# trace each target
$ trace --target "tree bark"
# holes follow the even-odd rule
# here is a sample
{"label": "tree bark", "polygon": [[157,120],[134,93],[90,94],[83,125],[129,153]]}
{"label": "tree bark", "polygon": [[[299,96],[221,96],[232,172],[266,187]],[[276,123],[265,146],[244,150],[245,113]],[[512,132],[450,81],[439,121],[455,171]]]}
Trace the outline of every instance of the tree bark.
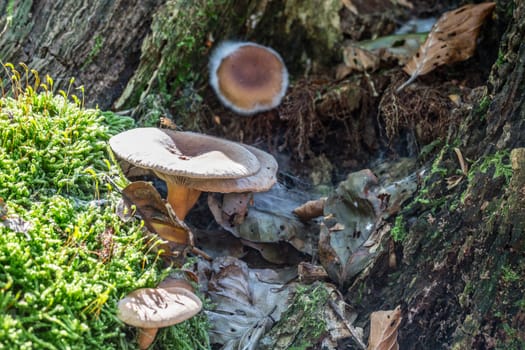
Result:
{"label": "tree bark", "polygon": [[[485,89],[474,108],[466,117],[459,128],[451,133],[445,146],[433,161],[428,175],[419,194],[402,212],[407,238],[395,248],[400,267],[394,270],[387,268],[388,252],[376,259],[376,264],[347,291],[348,300],[360,312],[362,325],[366,324],[370,312],[402,305],[404,318],[399,331],[400,349],[469,349],[522,348],[525,344],[525,214],[525,148],[525,67],[523,63],[525,59],[525,1],[500,1],[498,5],[498,15],[504,17],[510,15],[507,29],[501,40],[498,59],[494,65]],[[470,170],[457,187],[447,187],[447,179],[457,174],[459,163],[453,147],[458,148],[470,165]]]}
{"label": "tree bark", "polygon": [[[371,312],[402,305],[404,319],[399,331],[400,349],[432,349],[445,348],[466,349],[517,348],[525,346],[525,232],[525,154],[525,64],[525,0],[502,0],[497,3],[497,13],[506,30],[500,41],[498,59],[474,109],[466,112],[459,128],[450,132],[446,144],[433,160],[419,194],[401,213],[407,239],[395,245],[398,268],[388,267],[388,251],[381,253],[371,268],[357,279],[346,293],[348,301],[359,313],[359,324],[366,326]],[[312,58],[319,71],[331,65],[336,55],[334,47],[341,38],[334,34],[329,18],[337,1],[312,2],[318,13],[301,9],[299,2],[245,0],[236,2],[196,0],[193,4],[180,0],[97,0],[89,4],[66,0],[7,0],[0,3],[0,58],[2,62],[23,63],[42,74],[50,73],[59,88],[67,89],[71,77],[75,77],[74,88],[84,84],[87,105],[119,109],[135,108],[139,117],[157,109],[156,120],[164,113],[186,113],[185,126],[195,126],[197,122],[191,106],[206,97],[207,55],[213,40],[244,38],[276,47],[297,78],[313,66],[304,57]],[[458,148],[469,162],[470,169],[457,186],[451,188],[446,180],[457,175],[458,161],[454,148]]]}
{"label": "tree bark", "polygon": [[73,87],[85,86],[85,98],[88,105],[108,108],[120,94],[139,62],[141,45],[141,41],[149,31],[152,16],[162,1],[158,0],[111,1],[107,0],[86,1],[50,0],[37,1],[25,0],[9,0],[0,2],[0,58],[3,63],[11,62],[15,65],[22,62],[32,69],[37,70],[41,76],[48,74],[54,79],[56,87],[67,91],[71,78],[76,78]]}

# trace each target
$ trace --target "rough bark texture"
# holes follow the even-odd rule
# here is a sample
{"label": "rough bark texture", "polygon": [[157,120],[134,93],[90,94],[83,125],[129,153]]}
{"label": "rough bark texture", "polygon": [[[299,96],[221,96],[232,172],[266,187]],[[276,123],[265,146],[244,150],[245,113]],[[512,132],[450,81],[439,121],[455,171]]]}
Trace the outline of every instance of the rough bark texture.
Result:
{"label": "rough bark texture", "polygon": [[[503,1],[498,3],[499,16],[509,15],[510,23],[501,41],[499,58],[493,67],[486,90],[481,93],[478,104],[466,117],[458,130],[452,132],[446,145],[433,162],[419,195],[402,213],[404,220],[400,228],[406,231],[406,240],[397,245],[398,269],[387,268],[386,253],[369,272],[352,286],[347,294],[350,301],[362,314],[364,325],[370,312],[377,309],[386,309],[401,304],[404,310],[404,320],[399,333],[400,349],[494,349],[516,349],[525,347],[524,321],[525,211],[524,149],[525,141],[525,78],[524,74],[525,46],[523,39],[525,32],[525,1],[509,2]],[[459,148],[470,164],[469,174],[454,188],[447,188],[447,180],[456,175],[459,164],[453,147]]]}
{"label": "rough bark texture", "polygon": [[124,1],[120,0],[72,1],[62,0],[54,1],[9,0],[0,2],[0,54],[0,61],[16,64],[23,62],[32,69],[36,69],[42,75],[51,74],[58,88],[67,89],[71,78],[75,78],[74,87],[85,85],[85,98],[89,105],[98,105],[102,108],[108,108],[120,94],[139,62],[141,40],[150,29],[151,17],[161,2],[160,0],[141,0]]}
{"label": "rough bark texture", "polygon": [[[401,213],[403,220],[398,228],[406,231],[406,239],[396,244],[397,268],[389,267],[387,253],[380,255],[373,266],[350,287],[346,294],[348,301],[360,313],[359,323],[366,326],[370,312],[402,305],[404,318],[399,331],[401,349],[479,349],[525,347],[525,277],[525,203],[525,162],[524,158],[525,132],[525,0],[498,0],[497,15],[507,28],[501,40],[500,51],[485,90],[480,91],[478,105],[471,111],[462,111],[464,119],[459,129],[451,130],[447,143],[433,161],[417,198]],[[98,0],[90,4],[66,0],[50,1],[9,0],[0,2],[0,58],[3,62],[24,63],[43,74],[48,73],[66,89],[71,76],[76,78],[75,86],[84,85],[88,104],[108,108],[135,108],[139,117],[157,109],[155,117],[176,110],[183,102],[186,113],[193,113],[192,104],[206,95],[206,65],[209,39],[250,39],[276,47],[295,74],[307,71],[308,67],[329,66],[336,54],[332,51],[338,39],[331,30],[335,25],[328,20],[340,1],[312,2],[320,15],[303,9],[294,2],[243,0],[238,2],[197,0],[198,6],[190,6],[192,2],[171,0],[122,1]],[[448,188],[447,179],[457,175],[458,163],[453,147],[459,148],[470,165],[469,173],[453,188]],[[197,122],[194,115],[185,125]]]}

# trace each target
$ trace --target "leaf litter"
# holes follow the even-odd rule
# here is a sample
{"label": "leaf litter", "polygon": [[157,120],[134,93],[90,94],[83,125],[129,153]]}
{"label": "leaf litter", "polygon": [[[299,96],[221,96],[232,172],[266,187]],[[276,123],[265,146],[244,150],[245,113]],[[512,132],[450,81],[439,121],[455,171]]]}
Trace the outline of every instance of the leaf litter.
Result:
{"label": "leaf litter", "polygon": [[[390,230],[390,226],[384,224],[384,220],[398,212],[404,201],[416,191],[418,174],[413,174],[400,181],[381,186],[370,171],[353,173],[339,185],[340,192],[321,200],[309,197],[295,198],[289,188],[277,186],[267,193],[232,195],[211,194],[208,198],[208,205],[216,221],[224,231],[210,229],[197,230],[198,242],[207,251],[220,240],[231,242],[236,248],[229,249],[228,242],[211,254],[212,261],[199,260],[198,269],[200,288],[213,302],[214,306],[206,309],[214,331],[213,342],[226,348],[257,348],[259,344],[267,344],[279,339],[290,346],[290,337],[297,340],[300,333],[272,335],[278,338],[268,339],[285,311],[293,307],[295,298],[300,296],[296,286],[307,284],[317,285],[322,281],[323,288],[330,290],[327,280],[335,281],[339,288],[349,284],[376,258],[382,239]],[[301,111],[298,122],[303,128],[289,128],[291,134],[287,135],[282,148],[292,146],[297,152],[300,162],[313,154],[308,141],[320,128],[316,114],[322,106],[322,100],[314,101],[312,89],[304,99],[312,103],[292,105],[291,98],[282,110],[281,120],[292,121],[292,111]],[[276,279],[259,278],[267,272],[257,274],[240,259],[247,253],[244,247],[256,249],[269,263],[286,265],[289,261],[279,256],[285,246],[312,257],[313,262],[318,254],[323,266],[300,264],[303,268],[293,269]],[[363,349],[362,333],[348,325],[351,315],[342,316],[346,310],[344,306],[333,313],[339,327],[347,329],[346,337],[353,337],[357,345]],[[377,68],[375,63],[370,65],[362,61],[360,52],[347,49],[346,65],[356,64],[360,69],[370,71]],[[317,341],[331,344],[326,348],[337,348],[337,337],[325,334]],[[424,74],[423,64],[419,61],[418,75]],[[285,320],[293,325],[293,317],[286,314]],[[389,347],[375,347],[379,349],[396,348],[391,341]],[[297,212],[304,204],[308,213]],[[257,297],[257,293],[266,293],[266,299]],[[300,138],[291,135],[299,130],[302,134]],[[402,63],[401,56],[385,56],[396,59]],[[269,116],[264,116],[263,121],[270,125]],[[274,293],[283,297],[273,301]],[[371,335],[370,344],[379,336]],[[276,274],[279,269],[273,266],[271,271]],[[352,111],[360,109],[357,105],[348,110]],[[399,322],[395,326],[396,339]],[[327,306],[335,302],[324,301]],[[325,315],[321,318],[325,320],[330,318]],[[395,332],[390,328],[390,337]],[[401,121],[408,125],[411,121]],[[395,125],[390,136],[395,133]]]}

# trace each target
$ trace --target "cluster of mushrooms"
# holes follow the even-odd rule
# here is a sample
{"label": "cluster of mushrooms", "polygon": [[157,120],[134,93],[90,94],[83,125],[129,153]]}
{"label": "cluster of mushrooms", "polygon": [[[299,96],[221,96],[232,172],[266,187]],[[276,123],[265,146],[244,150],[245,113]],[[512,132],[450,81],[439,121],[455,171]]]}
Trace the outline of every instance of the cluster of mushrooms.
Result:
{"label": "cluster of mushrooms", "polygon": [[[197,201],[202,192],[229,193],[261,192],[269,190],[277,181],[276,176],[278,165],[274,157],[268,153],[251,146],[197,133],[155,128],[135,128],[113,136],[109,143],[124,172],[128,177],[138,174],[153,174],[167,183],[167,201],[179,220],[183,221],[189,211]],[[288,86],[288,73],[282,58],[273,49],[249,42],[224,42],[217,46],[210,58],[209,69],[211,86],[223,104],[240,115],[250,115],[275,108],[281,102]],[[140,328],[138,342],[141,350],[151,346],[158,328],[170,326],[192,317],[202,309],[202,304],[190,284],[181,279],[174,284],[160,285],[156,288],[143,288],[132,292],[119,302],[117,316],[125,323]]]}

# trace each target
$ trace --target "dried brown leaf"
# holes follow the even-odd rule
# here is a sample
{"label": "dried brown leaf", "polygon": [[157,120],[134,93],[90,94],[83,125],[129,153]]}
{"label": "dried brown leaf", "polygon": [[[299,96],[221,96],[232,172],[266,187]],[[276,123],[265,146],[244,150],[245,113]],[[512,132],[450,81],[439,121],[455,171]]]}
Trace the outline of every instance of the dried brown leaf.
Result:
{"label": "dried brown leaf", "polygon": [[343,48],[343,56],[345,65],[353,70],[360,71],[374,71],[379,67],[380,63],[380,57],[374,53],[365,49],[356,46],[350,45]]}
{"label": "dried brown leaf", "polygon": [[351,12],[355,15],[358,15],[359,13],[356,6],[353,4],[352,0],[342,0],[343,5]]}
{"label": "dried brown leaf", "polygon": [[455,10],[444,13],[434,25],[425,42],[409,62],[404,66],[403,70],[412,76],[407,81],[398,88],[399,91],[409,84],[419,76],[427,73],[439,66],[465,60],[471,57],[474,53],[480,28],[486,18],[490,15],[496,4],[493,2],[465,5]]}
{"label": "dried brown leaf", "polygon": [[412,9],[414,8],[413,4],[409,1],[405,0],[391,0],[395,5],[399,5],[407,8]]}
{"label": "dried brown leaf", "polygon": [[458,160],[459,161],[461,170],[463,175],[467,176],[468,174],[468,165],[464,159],[464,158],[460,149],[455,147],[454,150],[457,156]]}
{"label": "dried brown leaf", "polygon": [[303,261],[298,264],[297,269],[299,281],[306,284],[310,284],[316,281],[326,281],[329,279],[328,275],[326,271],[322,266],[313,264]]}
{"label": "dried brown leaf", "polygon": [[307,221],[309,220],[323,215],[324,205],[327,197],[322,197],[322,198],[315,200],[308,201],[300,206],[294,209],[293,212],[296,215],[303,221]]}
{"label": "dried brown leaf", "polygon": [[393,310],[373,312],[370,316],[371,327],[369,339],[368,350],[399,350],[399,345],[397,341],[398,329],[402,319],[401,310],[399,306]]}
{"label": "dried brown leaf", "polygon": [[175,215],[170,215],[166,205],[157,191],[149,182],[137,181],[129,184],[122,192],[124,200],[130,205],[135,205],[137,212],[140,216],[149,230],[157,234],[162,238],[171,242],[184,245],[193,245],[193,240],[192,235],[188,227],[181,221],[177,219]]}

